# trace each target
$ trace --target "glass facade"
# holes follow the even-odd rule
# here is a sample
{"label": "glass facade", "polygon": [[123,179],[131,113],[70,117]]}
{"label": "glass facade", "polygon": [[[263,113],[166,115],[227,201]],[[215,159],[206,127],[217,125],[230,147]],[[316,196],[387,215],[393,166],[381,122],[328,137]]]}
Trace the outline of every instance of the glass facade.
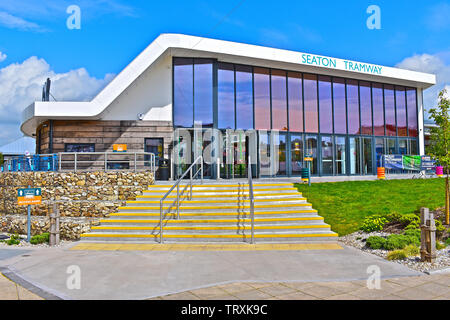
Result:
{"label": "glass facade", "polygon": [[[280,131],[276,142],[280,164],[277,175],[298,176],[305,165],[304,157],[312,157],[311,168],[312,175],[348,175],[375,174],[382,154],[418,154],[417,89],[387,84],[269,68],[225,63],[210,59],[184,58],[173,58],[173,119],[174,127],[193,128],[195,123],[201,123],[203,127],[212,127],[223,130],[230,129],[245,129],[267,130],[268,134],[262,131],[258,135],[258,149],[270,135],[271,130]],[[239,150],[246,150],[247,147],[239,146]],[[258,168],[267,165],[260,162]],[[234,176],[237,171],[232,169]]]}

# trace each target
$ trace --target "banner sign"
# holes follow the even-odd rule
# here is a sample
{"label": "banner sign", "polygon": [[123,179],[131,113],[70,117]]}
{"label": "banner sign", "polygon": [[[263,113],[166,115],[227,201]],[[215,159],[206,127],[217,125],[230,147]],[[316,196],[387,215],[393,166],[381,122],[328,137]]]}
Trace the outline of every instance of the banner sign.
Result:
{"label": "banner sign", "polygon": [[421,170],[430,170],[428,171],[434,170],[435,166],[435,161],[429,156],[421,156]]}
{"label": "banner sign", "polygon": [[394,170],[402,170],[403,168],[403,156],[401,155],[385,155],[384,158],[385,165],[385,169]]}
{"label": "banner sign", "polygon": [[127,150],[127,145],[125,144],[113,144],[113,152],[126,152]]}
{"label": "banner sign", "polygon": [[41,194],[41,188],[28,188],[24,189],[18,189],[18,205],[32,205],[41,204],[42,199]]}
{"label": "banner sign", "polygon": [[419,156],[415,156],[403,155],[403,169],[405,170],[409,170],[420,171],[421,169],[421,157]]}

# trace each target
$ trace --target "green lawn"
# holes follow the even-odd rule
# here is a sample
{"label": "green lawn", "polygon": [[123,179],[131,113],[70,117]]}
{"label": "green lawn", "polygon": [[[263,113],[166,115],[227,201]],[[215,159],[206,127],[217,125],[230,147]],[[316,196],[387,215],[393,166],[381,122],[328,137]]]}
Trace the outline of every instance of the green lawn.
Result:
{"label": "green lawn", "polygon": [[359,230],[365,217],[375,214],[380,214],[396,212],[402,214],[418,212],[422,206],[434,209],[445,205],[445,178],[433,179],[384,180],[370,181],[352,181],[328,183],[313,183],[309,188],[307,184],[294,184],[297,188],[308,200],[318,212],[339,236],[345,235]]}

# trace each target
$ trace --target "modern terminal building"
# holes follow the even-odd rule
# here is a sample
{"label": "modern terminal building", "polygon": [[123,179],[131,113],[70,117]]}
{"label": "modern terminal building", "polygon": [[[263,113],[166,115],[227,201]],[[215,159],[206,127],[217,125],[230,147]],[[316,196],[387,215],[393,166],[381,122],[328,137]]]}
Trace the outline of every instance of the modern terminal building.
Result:
{"label": "modern terminal building", "polygon": [[[24,111],[21,129],[27,135],[36,137],[36,153],[79,152],[111,152],[114,144],[126,144],[129,152],[149,152],[171,160],[174,178],[200,154],[206,152],[213,157],[203,158],[207,177],[216,178],[218,174],[223,178],[247,177],[248,156],[252,151],[252,170],[255,176],[299,176],[301,168],[306,166],[305,158],[313,160],[309,163],[313,175],[374,175],[382,154],[424,155],[423,90],[435,84],[435,75],[389,67],[311,54],[178,34],[161,34],[90,102],[35,102]],[[262,170],[275,156],[279,164],[274,171]]]}

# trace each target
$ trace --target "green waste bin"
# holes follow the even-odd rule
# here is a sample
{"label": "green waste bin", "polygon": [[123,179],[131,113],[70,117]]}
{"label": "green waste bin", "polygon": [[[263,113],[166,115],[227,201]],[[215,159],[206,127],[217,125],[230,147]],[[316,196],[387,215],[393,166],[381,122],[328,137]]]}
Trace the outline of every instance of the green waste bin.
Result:
{"label": "green waste bin", "polygon": [[309,169],[307,168],[301,168],[301,177],[303,182],[308,182],[309,178]]}

